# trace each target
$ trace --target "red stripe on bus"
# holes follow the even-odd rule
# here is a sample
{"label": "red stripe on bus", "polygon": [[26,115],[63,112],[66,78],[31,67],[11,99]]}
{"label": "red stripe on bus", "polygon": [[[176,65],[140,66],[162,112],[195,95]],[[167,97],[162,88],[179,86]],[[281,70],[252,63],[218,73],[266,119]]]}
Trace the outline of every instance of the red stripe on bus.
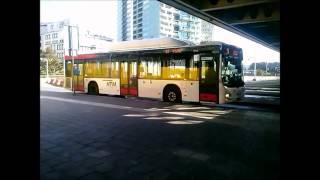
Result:
{"label": "red stripe on bus", "polygon": [[217,95],[213,93],[200,93],[200,101],[215,101],[213,102],[217,101]]}
{"label": "red stripe on bus", "polygon": [[[98,56],[95,54],[82,54],[74,56],[73,55],[74,59],[86,59],[95,58]],[[65,60],[71,60],[72,58],[72,56],[65,56]]]}
{"label": "red stripe on bus", "polygon": [[138,95],[138,91],[136,87],[134,88],[130,88],[129,91],[130,94],[136,96]]}
{"label": "red stripe on bus", "polygon": [[76,91],[84,91],[84,89],[83,85],[79,85],[77,86],[78,85],[74,86]]}
{"label": "red stripe on bus", "polygon": [[120,94],[123,95],[127,95],[128,94],[136,96],[138,95],[138,92],[136,87],[132,88],[122,87],[120,87]]}

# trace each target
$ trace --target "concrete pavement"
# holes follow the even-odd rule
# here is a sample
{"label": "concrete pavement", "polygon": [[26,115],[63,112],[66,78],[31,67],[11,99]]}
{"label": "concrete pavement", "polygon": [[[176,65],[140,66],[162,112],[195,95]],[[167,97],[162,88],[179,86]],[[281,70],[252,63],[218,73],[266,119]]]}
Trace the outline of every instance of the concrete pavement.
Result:
{"label": "concrete pavement", "polygon": [[242,110],[194,105],[186,104],[173,104],[157,101],[138,99],[129,99],[107,96],[93,96],[82,94],[74,95],[70,92],[41,91],[41,159],[40,163],[42,180],[51,179],[146,179],[150,180],[175,179],[280,179],[279,165],[280,157],[279,153],[280,143],[279,137],[280,133],[280,118],[277,112]]}

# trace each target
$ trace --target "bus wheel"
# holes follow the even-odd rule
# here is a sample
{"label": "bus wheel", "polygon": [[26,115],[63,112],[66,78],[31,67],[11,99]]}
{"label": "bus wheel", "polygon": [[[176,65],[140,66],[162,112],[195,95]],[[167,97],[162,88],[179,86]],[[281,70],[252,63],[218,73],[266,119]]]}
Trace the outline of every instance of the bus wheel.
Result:
{"label": "bus wheel", "polygon": [[98,86],[96,82],[90,82],[88,86],[88,94],[97,95],[99,94],[99,91]]}
{"label": "bus wheel", "polygon": [[181,101],[181,94],[178,88],[173,86],[171,87],[166,88],[164,92],[164,96],[163,98],[165,102],[168,102],[181,103],[182,99]]}

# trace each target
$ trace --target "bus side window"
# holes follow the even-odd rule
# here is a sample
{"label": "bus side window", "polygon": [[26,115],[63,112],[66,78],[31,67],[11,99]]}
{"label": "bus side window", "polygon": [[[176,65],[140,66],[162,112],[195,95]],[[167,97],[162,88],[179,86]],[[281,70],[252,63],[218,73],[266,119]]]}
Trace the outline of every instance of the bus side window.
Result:
{"label": "bus side window", "polygon": [[198,57],[199,59],[199,54],[198,56],[194,55],[188,58],[189,60],[188,71],[189,69],[188,79],[191,80],[198,80],[199,76],[198,72],[199,62]]}

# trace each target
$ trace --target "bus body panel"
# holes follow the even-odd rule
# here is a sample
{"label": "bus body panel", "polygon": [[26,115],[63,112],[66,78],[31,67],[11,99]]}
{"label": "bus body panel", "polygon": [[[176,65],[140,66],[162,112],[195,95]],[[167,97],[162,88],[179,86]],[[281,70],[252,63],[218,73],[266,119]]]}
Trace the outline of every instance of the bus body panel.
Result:
{"label": "bus body panel", "polygon": [[[239,76],[243,76],[241,62],[243,58],[242,49],[235,46],[219,42],[200,45],[190,45],[184,44],[168,45],[168,43],[158,43],[164,40],[152,40],[152,46],[144,41],[123,42],[121,48],[115,44],[111,51],[103,53],[87,54],[83,54],[72,57],[70,56],[65,56],[65,87],[70,88],[74,85],[77,90],[83,90],[88,93],[88,84],[92,81],[96,82],[99,87],[99,94],[124,95],[152,98],[163,100],[163,91],[166,85],[171,84],[178,86],[181,92],[181,100],[190,102],[211,101],[223,104],[224,102],[240,99],[244,96],[244,87],[239,80]],[[203,72],[212,65],[204,66],[203,65],[209,64],[210,59],[204,59],[208,54],[212,57],[215,53],[219,55],[219,63],[213,64],[214,69],[218,74],[218,83],[213,83],[206,80],[214,80],[205,74],[203,79]],[[74,64],[78,64],[79,68],[83,70],[79,76],[73,77],[76,82],[72,80]],[[190,69],[186,68],[197,68],[196,74]],[[180,66],[184,67],[185,72],[179,70]],[[137,79],[142,78],[156,78],[154,79]],[[133,70],[128,70],[132,65]],[[160,66],[162,71],[157,71]],[[123,67],[121,69],[121,63],[123,63]],[[132,49],[128,48],[129,44]],[[179,64],[180,61],[185,63]],[[194,77],[198,74],[198,78]]]}
{"label": "bus body panel", "polygon": [[99,93],[102,94],[116,95],[120,95],[120,79],[118,78],[84,78],[84,89],[87,94],[88,90],[88,85],[91,81],[95,81],[98,85],[99,89]]}
{"label": "bus body panel", "polygon": [[171,84],[177,85],[180,89],[182,97],[182,101],[197,102],[199,102],[199,82],[197,81],[181,80],[166,80],[146,79],[139,79],[138,82],[138,96],[141,97],[154,98],[163,100],[162,99],[163,95],[163,91],[166,85]]}

